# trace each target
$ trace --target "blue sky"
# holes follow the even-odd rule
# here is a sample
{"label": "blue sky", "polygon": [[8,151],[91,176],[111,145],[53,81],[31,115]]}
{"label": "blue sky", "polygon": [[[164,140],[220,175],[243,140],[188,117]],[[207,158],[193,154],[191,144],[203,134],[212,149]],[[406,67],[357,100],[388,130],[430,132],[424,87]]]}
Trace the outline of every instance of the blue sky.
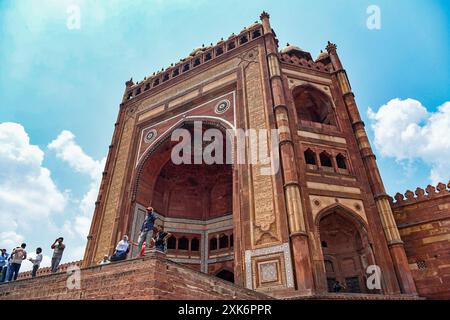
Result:
{"label": "blue sky", "polygon": [[[329,40],[337,44],[340,57],[347,71],[388,191],[392,194],[428,184],[440,179],[448,183],[450,167],[446,163],[450,153],[450,102],[450,67],[448,59],[450,46],[450,6],[447,1],[395,0],[273,1],[139,0],[129,1],[107,0],[101,1],[79,0],[0,0],[0,121],[3,125],[3,137],[0,129],[0,171],[0,198],[14,195],[13,185],[24,189],[40,185],[46,193],[35,197],[53,205],[34,210],[27,199],[3,201],[0,205],[2,222],[8,219],[12,222],[0,231],[0,247],[10,247],[14,241],[27,240],[31,249],[42,244],[45,254],[50,255],[49,244],[60,234],[66,235],[68,246],[65,261],[81,257],[86,231],[100,171],[108,149],[125,81],[131,77],[137,81],[188,55],[195,47],[217,42],[257,20],[262,10],[271,13],[271,22],[283,47],[288,42],[299,46],[316,56]],[[381,30],[369,30],[366,25],[368,5],[377,5],[381,11]],[[71,4],[80,7],[81,29],[68,29],[66,25],[69,15],[66,10]],[[13,152],[35,156],[31,162]],[[28,219],[28,211],[41,212]]]}

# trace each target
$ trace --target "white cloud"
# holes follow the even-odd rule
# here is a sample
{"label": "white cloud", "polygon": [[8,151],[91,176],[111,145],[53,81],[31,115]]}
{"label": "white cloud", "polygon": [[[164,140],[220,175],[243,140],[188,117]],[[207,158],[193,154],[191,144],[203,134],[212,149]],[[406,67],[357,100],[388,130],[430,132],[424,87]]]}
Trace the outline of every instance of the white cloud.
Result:
{"label": "white cloud", "polygon": [[[45,244],[54,234],[67,236],[68,249],[63,260],[67,262],[82,259],[84,252],[86,239],[89,229],[101,178],[101,174],[106,160],[97,161],[88,156],[75,141],[75,137],[70,131],[64,131],[52,142],[48,146],[56,155],[77,172],[88,177],[90,181],[88,189],[81,199],[76,199],[68,192],[61,192],[52,179],[50,170],[43,167],[44,153],[39,147],[30,143],[29,137],[22,125],[15,123],[0,123],[0,219],[2,226],[0,233],[0,248],[5,248],[9,251],[14,247],[27,241],[30,255],[34,253],[35,246],[41,246],[45,251],[49,249]],[[32,264],[28,261],[24,261],[21,271],[31,270]],[[44,255],[42,267],[50,266],[50,258]],[[69,202],[77,204],[69,207]]]}
{"label": "white cloud", "polygon": [[52,214],[63,212],[67,201],[67,195],[59,190],[52,179],[50,171],[42,165],[44,153],[38,146],[30,144],[30,140],[23,127],[18,123],[0,123],[0,221],[2,221],[2,232],[0,238],[0,246],[10,247],[13,241],[15,246],[23,240],[23,231],[35,222],[49,218]]}
{"label": "white cloud", "polygon": [[448,160],[450,157],[450,102],[447,102],[442,105],[434,112],[429,112],[419,101],[412,99],[401,100],[397,98],[390,101],[384,105],[376,112],[369,108],[368,115],[372,122],[372,126],[375,136],[375,146],[381,153],[384,156],[392,157],[399,161],[405,160],[410,163],[415,160],[421,160],[431,167],[430,177],[431,183],[436,183],[440,181],[448,181],[450,178],[450,163]]}
{"label": "white cloud", "polygon": [[103,169],[105,164],[106,158],[99,161],[93,159],[85,153],[81,147],[76,143],[74,134],[69,131],[65,130],[59,134],[57,138],[48,145],[49,149],[55,151],[58,158],[62,159],[65,162],[72,168],[81,173],[89,176],[91,180],[89,188],[79,203],[79,214],[71,220],[66,222],[63,227],[63,230],[70,235],[74,235],[74,231],[85,240],[88,234],[90,226],[92,214],[93,213],[101,179]]}
{"label": "white cloud", "polygon": [[16,233],[17,232],[11,231],[0,232],[0,243],[2,244],[1,248],[3,249],[4,248],[8,250],[8,252],[10,248],[13,248],[21,244],[24,240],[23,236]]}
{"label": "white cloud", "polygon": [[63,160],[69,164],[72,168],[81,173],[87,174],[93,179],[98,179],[101,174],[103,167],[101,162],[93,160],[90,156],[86,155],[82,149],[75,141],[75,137],[73,133],[69,131],[65,130],[59,134],[59,136],[48,145],[49,149],[56,151],[56,155]]}

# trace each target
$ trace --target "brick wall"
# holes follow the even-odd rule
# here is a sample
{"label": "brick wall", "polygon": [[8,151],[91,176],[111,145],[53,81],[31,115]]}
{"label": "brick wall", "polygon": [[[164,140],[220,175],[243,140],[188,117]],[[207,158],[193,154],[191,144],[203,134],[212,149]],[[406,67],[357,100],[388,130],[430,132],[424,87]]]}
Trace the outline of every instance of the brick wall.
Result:
{"label": "brick wall", "polygon": [[443,183],[436,187],[429,186],[424,190],[418,187],[415,192],[409,191],[405,193],[406,199],[401,193],[395,196],[396,201],[393,205],[394,214],[401,237],[404,242],[409,264],[419,295],[431,299],[450,299],[450,192]]}
{"label": "brick wall", "polygon": [[52,275],[45,275],[31,279],[30,278],[0,285],[0,300],[7,299],[136,299],[148,299],[152,300],[163,299],[185,299],[208,300],[237,299],[241,300],[252,299],[266,299],[267,296],[243,288],[237,287],[218,278],[206,275],[165,259],[163,255],[153,253],[146,257],[101,266],[97,266],[81,269],[81,289],[68,290],[66,282],[69,276],[63,272]]}
{"label": "brick wall", "polygon": [[[81,267],[82,263],[82,259],[78,261],[72,262],[59,265],[59,272],[66,272],[68,268],[68,267],[72,266]],[[51,269],[50,267],[46,267],[44,268],[39,268],[37,272],[37,276],[40,276],[47,275],[51,274]],[[24,272],[20,272],[18,276],[19,281],[20,280],[24,279],[31,278],[31,271],[28,271]]]}

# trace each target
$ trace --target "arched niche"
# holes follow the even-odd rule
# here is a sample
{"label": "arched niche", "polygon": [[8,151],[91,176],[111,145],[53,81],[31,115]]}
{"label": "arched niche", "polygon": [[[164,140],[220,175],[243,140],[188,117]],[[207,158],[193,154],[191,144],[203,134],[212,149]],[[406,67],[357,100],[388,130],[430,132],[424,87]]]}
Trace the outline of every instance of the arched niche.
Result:
{"label": "arched niche", "polygon": [[292,93],[298,120],[303,124],[321,124],[331,126],[337,126],[335,113],[332,102],[329,96],[317,88],[311,85],[305,84],[293,88]]}

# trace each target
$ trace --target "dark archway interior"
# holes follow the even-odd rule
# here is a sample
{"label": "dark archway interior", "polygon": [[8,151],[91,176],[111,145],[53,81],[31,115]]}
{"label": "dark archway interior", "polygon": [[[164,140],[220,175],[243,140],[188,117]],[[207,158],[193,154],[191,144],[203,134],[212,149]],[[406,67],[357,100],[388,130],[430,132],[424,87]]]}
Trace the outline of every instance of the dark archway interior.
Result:
{"label": "dark archway interior", "polygon": [[[170,159],[163,165],[158,174],[153,192],[151,204],[157,212],[167,217],[195,219],[200,220],[208,220],[232,213],[232,168],[230,164],[208,164],[204,163],[198,164],[194,164],[194,149],[200,149],[200,153],[210,142],[202,142],[202,144],[195,144],[192,138],[190,151],[191,164],[176,164]],[[185,127],[191,134],[193,138],[196,129],[192,126]],[[226,137],[224,133],[222,143],[224,153],[226,149]],[[202,126],[202,134],[212,127]]]}
{"label": "dark archway interior", "polygon": [[234,273],[231,272],[227,270],[224,269],[220,271],[216,274],[217,277],[230,282],[233,283],[234,283]]}
{"label": "dark archway interior", "polygon": [[357,293],[366,292],[365,280],[365,272],[364,272],[367,256],[367,242],[362,240],[361,234],[365,232],[362,227],[350,219],[344,218],[343,215],[334,212],[323,217],[320,222],[320,236],[328,287],[329,292],[335,292],[335,283],[337,281],[345,287],[341,292]]}
{"label": "dark archway interior", "polygon": [[328,96],[311,86],[300,86],[294,90],[293,95],[298,118],[301,121],[318,123],[335,126],[336,122],[332,104]]}
{"label": "dark archway interior", "polygon": [[[160,144],[155,150],[145,161],[137,184],[136,195],[136,202],[143,207],[152,206],[156,212],[165,222],[163,227],[173,235],[167,242],[168,252],[168,258],[184,259],[189,266],[197,270],[207,270],[211,274],[216,274],[217,269],[233,268],[233,248],[230,244],[230,235],[233,231],[227,221],[232,221],[233,205],[233,169],[231,164],[221,163],[195,163],[194,158],[195,153],[202,152],[212,142],[208,141],[200,141],[199,145],[193,142],[195,134],[204,135],[209,128],[223,133],[221,137],[224,156],[226,151],[228,138],[224,132],[215,127],[203,124],[201,129],[191,124],[187,124],[182,127],[189,132],[191,139],[182,142],[190,145],[191,149],[184,149],[179,155],[186,153],[190,163],[176,164],[171,156],[173,148],[179,141],[171,141],[170,137]],[[215,250],[206,244],[208,237],[214,237],[217,241]],[[220,222],[230,229],[217,228],[215,218],[223,218]],[[229,281],[233,281],[233,277],[224,273],[220,276]],[[216,260],[218,256],[227,258],[224,262]],[[205,255],[206,259],[199,262],[201,257]],[[132,239],[138,236],[136,231]],[[142,218],[135,223],[139,224]]]}

